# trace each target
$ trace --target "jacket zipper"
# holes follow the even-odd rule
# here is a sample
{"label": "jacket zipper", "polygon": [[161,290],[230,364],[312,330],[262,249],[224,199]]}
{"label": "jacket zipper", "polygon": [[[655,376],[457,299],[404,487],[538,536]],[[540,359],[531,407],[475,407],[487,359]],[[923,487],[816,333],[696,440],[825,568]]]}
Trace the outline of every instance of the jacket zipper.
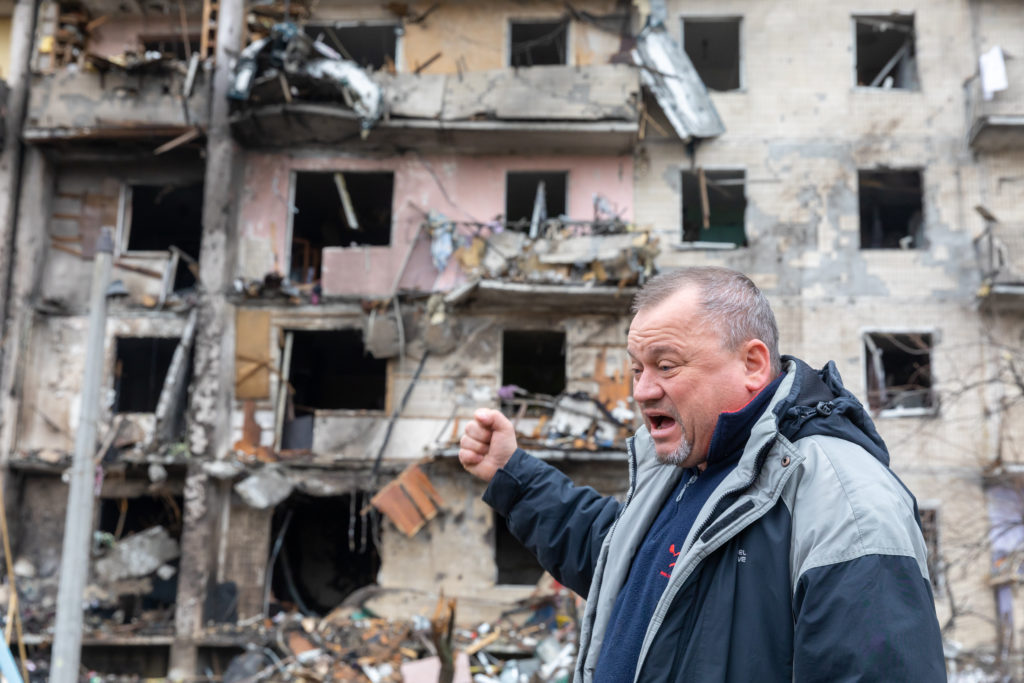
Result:
{"label": "jacket zipper", "polygon": [[675,502],[677,503],[681,501],[686,491],[692,483],[696,480],[698,476],[697,474],[693,474],[690,478],[685,484],[677,497],[676,496]]}
{"label": "jacket zipper", "polygon": [[722,495],[716,502],[710,515],[706,518],[693,536],[693,541],[690,547],[699,540],[703,540],[706,542],[710,539],[701,539],[701,536],[714,520],[719,516],[723,501],[731,498],[736,494],[741,493],[753,485],[762,468],[768,452],[775,442],[774,436],[760,449],[755,458],[754,467],[750,479],[742,485]]}

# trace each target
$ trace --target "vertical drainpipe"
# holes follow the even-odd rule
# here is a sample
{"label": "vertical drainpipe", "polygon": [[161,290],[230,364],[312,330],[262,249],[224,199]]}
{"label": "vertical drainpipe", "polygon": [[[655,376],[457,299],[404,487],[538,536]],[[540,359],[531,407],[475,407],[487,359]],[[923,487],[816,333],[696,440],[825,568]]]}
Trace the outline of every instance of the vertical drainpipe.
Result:
{"label": "vertical drainpipe", "polygon": [[[0,348],[0,369],[2,369],[4,386],[13,370],[8,363],[11,348],[19,342],[16,336],[8,333],[11,328],[11,296],[18,207],[18,199],[21,193],[21,179],[23,160],[22,130],[27,108],[31,58],[38,7],[37,0],[19,0],[15,4],[11,28],[11,66],[8,81],[9,90],[4,128],[3,150],[0,154],[0,339],[4,340]],[[0,413],[0,420],[6,421],[14,418],[9,411],[3,409]],[[9,453],[0,451],[0,462],[6,464]],[[5,432],[10,425],[3,424]],[[8,403],[5,398],[0,405]]]}
{"label": "vertical drainpipe", "polygon": [[175,639],[171,649],[169,680],[189,680],[197,670],[197,640],[202,621],[204,600],[217,571],[215,560],[219,553],[210,551],[212,546],[228,541],[218,533],[224,498],[230,496],[230,482],[213,482],[203,470],[203,462],[225,458],[229,455],[231,402],[233,397],[234,315],[226,296],[236,269],[237,241],[235,222],[239,172],[242,155],[230,132],[228,92],[231,85],[236,55],[240,52],[245,18],[245,0],[221,0],[218,9],[215,60],[210,87],[210,113],[207,133],[200,261],[201,289],[188,422],[188,442],[192,456],[186,477],[182,552],[175,612]]}

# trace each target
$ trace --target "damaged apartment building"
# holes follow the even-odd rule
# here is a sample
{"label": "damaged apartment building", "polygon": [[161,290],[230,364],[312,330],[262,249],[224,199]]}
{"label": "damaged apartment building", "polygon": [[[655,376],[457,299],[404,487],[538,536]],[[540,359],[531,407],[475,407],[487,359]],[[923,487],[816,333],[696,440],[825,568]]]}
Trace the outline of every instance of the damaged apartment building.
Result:
{"label": "damaged apartment building", "polygon": [[[637,426],[624,347],[632,293],[655,273],[696,264],[726,265],[749,273],[776,307],[784,351],[816,365],[835,359],[847,385],[872,410],[897,472],[919,498],[950,674],[995,675],[1020,671],[1024,604],[1017,595],[1024,559],[1024,382],[1024,53],[1024,8],[1005,0],[829,0],[786,10],[751,0],[518,0],[394,2],[271,0],[24,0],[0,13],[0,67],[7,84],[0,180],[0,299],[4,305],[0,371],[0,454],[4,468],[4,602],[8,641],[31,680],[47,680],[54,639],[70,473],[84,405],[96,416],[89,556],[80,632],[82,673],[219,681],[239,658],[253,651],[264,680],[389,680],[374,663],[322,642],[309,624],[348,608],[397,619],[430,616],[442,595],[457,602],[460,625],[496,623],[535,594],[542,572],[480,498],[483,488],[456,461],[458,436],[477,406],[500,407],[514,420],[522,445],[603,494],[625,494],[624,439]],[[98,367],[89,361],[90,287],[108,251],[111,262]],[[304,649],[279,624],[303,619]],[[98,373],[99,391],[82,399],[90,373]],[[415,651],[395,646],[387,657],[412,658]]]}

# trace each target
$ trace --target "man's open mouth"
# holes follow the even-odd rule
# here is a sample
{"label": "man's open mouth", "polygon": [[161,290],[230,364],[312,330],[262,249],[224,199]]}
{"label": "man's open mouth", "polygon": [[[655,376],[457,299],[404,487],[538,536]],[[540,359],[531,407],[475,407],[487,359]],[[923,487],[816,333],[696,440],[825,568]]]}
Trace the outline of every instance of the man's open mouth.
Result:
{"label": "man's open mouth", "polygon": [[656,414],[652,414],[648,416],[652,426],[656,430],[660,430],[664,428],[668,428],[672,426],[675,420],[669,416]]}

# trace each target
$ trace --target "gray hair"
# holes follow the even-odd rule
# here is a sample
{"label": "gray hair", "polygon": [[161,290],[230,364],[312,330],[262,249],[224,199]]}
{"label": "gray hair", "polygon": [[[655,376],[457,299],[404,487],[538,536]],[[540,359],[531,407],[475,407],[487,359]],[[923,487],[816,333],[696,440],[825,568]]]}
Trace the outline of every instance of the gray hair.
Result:
{"label": "gray hair", "polygon": [[768,347],[773,378],[781,372],[781,361],[778,348],[779,333],[775,316],[766,297],[746,275],[734,270],[713,266],[700,266],[684,268],[661,274],[649,280],[635,296],[632,305],[633,314],[658,305],[680,290],[690,286],[698,287],[701,294],[701,320],[714,328],[720,335],[724,348],[735,350],[751,339],[761,340]]}

